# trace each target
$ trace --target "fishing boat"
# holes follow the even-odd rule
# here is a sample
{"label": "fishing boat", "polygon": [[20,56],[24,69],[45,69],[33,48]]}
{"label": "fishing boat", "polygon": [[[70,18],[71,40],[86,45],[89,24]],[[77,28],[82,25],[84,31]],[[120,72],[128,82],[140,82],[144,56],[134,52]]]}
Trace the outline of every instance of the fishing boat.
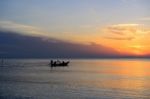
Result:
{"label": "fishing boat", "polygon": [[51,60],[49,64],[51,67],[64,67],[69,66],[67,65],[71,62],[68,61],[64,62],[66,61],[59,62],[61,61],[56,60],[58,61],[55,61]]}

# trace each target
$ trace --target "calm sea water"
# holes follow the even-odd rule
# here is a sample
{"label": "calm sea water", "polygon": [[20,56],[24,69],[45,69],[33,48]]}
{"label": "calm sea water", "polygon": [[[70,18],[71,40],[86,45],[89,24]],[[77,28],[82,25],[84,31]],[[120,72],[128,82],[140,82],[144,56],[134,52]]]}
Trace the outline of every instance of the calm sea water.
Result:
{"label": "calm sea water", "polygon": [[69,67],[58,67],[51,70],[49,66],[48,67],[49,60],[45,59],[16,59],[18,60],[12,59],[8,59],[10,60],[5,60],[5,65],[0,67],[0,99],[150,99],[150,60],[146,59],[109,59],[105,59],[89,60],[91,59],[83,60],[70,60],[71,62]]}

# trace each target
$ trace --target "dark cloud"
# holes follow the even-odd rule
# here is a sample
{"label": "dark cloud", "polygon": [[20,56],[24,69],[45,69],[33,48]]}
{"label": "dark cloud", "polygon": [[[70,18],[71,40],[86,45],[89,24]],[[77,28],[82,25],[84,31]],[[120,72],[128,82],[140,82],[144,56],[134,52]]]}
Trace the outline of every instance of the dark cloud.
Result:
{"label": "dark cloud", "polygon": [[91,58],[110,57],[115,57],[119,55],[119,53],[113,49],[100,45],[93,43],[92,43],[88,45],[73,43],[68,42],[52,38],[35,37],[33,36],[20,35],[19,33],[9,32],[0,31],[0,56],[4,57],[13,58]]}

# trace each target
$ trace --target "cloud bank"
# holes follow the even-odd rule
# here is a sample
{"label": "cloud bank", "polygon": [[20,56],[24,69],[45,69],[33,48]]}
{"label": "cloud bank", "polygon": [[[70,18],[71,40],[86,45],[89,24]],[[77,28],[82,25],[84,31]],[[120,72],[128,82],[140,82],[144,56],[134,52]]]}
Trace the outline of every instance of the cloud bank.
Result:
{"label": "cloud bank", "polygon": [[94,43],[88,45],[73,43],[68,42],[59,40],[58,39],[50,38],[37,37],[31,36],[23,35],[13,32],[8,32],[0,31],[0,55],[1,57],[12,58],[96,58],[113,57],[118,56],[119,53],[111,48],[106,47],[101,45],[98,45]]}

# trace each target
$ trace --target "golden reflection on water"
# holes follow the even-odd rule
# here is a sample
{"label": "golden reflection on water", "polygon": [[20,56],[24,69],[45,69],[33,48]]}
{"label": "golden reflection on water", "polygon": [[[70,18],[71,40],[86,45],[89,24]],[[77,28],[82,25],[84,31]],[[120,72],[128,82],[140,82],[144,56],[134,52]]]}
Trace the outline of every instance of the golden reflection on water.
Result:
{"label": "golden reflection on water", "polygon": [[114,74],[118,75],[131,76],[143,77],[144,76],[150,76],[150,71],[149,73],[150,67],[150,63],[149,61],[133,60],[127,60],[121,61],[123,60],[119,60],[117,61],[114,60],[110,61],[105,61],[97,62],[97,70],[99,70],[99,73],[103,73]]}
{"label": "golden reflection on water", "polygon": [[[91,80],[85,83],[90,86],[95,86],[97,88],[108,88],[116,90],[122,89],[125,90],[130,90],[131,92],[133,91],[132,95],[133,93],[134,95],[134,91],[137,91],[136,94],[143,94],[143,90],[144,91],[148,88],[150,88],[150,78],[148,80],[148,77],[150,77],[150,72],[149,73],[150,67],[150,63],[149,61],[137,60],[104,60],[100,60],[96,62],[95,61],[93,67],[91,67],[91,71],[93,68],[94,67],[97,75],[94,76],[98,76]],[[88,67],[90,68],[90,64]],[[91,77],[90,79],[93,77],[89,76]]]}

